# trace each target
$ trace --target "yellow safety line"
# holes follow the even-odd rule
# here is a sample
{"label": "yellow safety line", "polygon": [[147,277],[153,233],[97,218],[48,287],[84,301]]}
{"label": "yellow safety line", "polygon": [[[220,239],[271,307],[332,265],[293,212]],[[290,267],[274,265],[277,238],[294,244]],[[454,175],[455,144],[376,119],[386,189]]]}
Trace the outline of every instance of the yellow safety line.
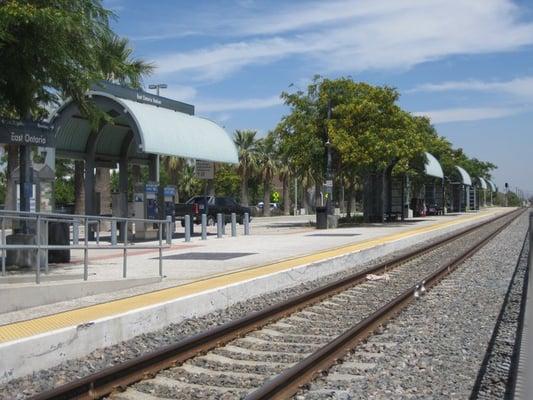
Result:
{"label": "yellow safety line", "polygon": [[177,286],[104,303],[89,306],[33,319],[0,326],[0,343],[16,340],[71,326],[87,323],[99,319],[127,312],[132,310],[162,303],[189,295],[251,279],[256,277],[290,269],[295,267],[362,250],[403,238],[452,226],[463,222],[480,218],[496,212],[482,212],[476,215],[460,217],[454,220],[416,228],[390,235],[366,240],[358,243],[346,245],[256,267],[243,269]]}

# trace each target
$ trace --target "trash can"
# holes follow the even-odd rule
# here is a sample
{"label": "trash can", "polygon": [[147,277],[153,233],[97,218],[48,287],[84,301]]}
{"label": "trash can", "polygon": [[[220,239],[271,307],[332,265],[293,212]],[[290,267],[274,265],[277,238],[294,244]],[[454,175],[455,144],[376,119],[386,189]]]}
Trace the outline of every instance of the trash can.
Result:
{"label": "trash can", "polygon": [[319,207],[316,207],[316,228],[319,229],[327,229],[327,207],[323,206]]}
{"label": "trash can", "polygon": [[[48,245],[70,245],[70,222],[48,221]],[[66,263],[70,262],[70,249],[53,250],[51,248],[48,252],[48,263]],[[66,214],[65,210],[56,210],[56,213]]]}

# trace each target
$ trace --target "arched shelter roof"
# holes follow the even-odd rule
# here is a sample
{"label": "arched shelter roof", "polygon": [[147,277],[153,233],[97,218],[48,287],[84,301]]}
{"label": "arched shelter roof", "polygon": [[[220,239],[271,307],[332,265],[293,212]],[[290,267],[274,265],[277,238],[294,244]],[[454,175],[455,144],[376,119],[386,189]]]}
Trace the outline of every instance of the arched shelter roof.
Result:
{"label": "arched shelter roof", "polygon": [[[82,116],[75,102],[68,101],[59,108],[52,118],[56,134],[56,155],[71,158],[84,158],[91,147],[97,161],[117,161],[125,153],[132,162],[143,162],[152,154],[174,156],[226,163],[238,163],[238,153],[232,139],[226,131],[215,123],[207,119],[194,116],[192,106],[149,94],[145,92],[119,87],[117,93],[126,93],[130,98],[119,97],[114,93],[96,88],[87,94],[93,104],[112,118],[114,122],[105,124],[96,129]],[[116,85],[106,83],[103,89],[115,89]],[[190,113],[177,111],[183,105],[182,109]],[[170,107],[164,106],[170,102]]]}
{"label": "arched shelter roof", "polygon": [[480,177],[477,178],[477,179],[481,188],[484,190],[486,190],[488,187],[487,183],[484,178]]}
{"label": "arched shelter roof", "polygon": [[431,153],[427,152],[425,152],[426,159],[425,166],[425,171],[426,175],[432,176],[438,178],[444,178],[444,174],[441,166],[439,162]]}
{"label": "arched shelter roof", "polygon": [[470,176],[466,170],[459,166],[456,166],[456,168],[459,173],[463,184],[466,185],[470,186],[472,185],[472,181]]}
{"label": "arched shelter roof", "polygon": [[491,180],[487,180],[488,183],[492,191],[493,192],[497,192],[497,190],[496,186]]}

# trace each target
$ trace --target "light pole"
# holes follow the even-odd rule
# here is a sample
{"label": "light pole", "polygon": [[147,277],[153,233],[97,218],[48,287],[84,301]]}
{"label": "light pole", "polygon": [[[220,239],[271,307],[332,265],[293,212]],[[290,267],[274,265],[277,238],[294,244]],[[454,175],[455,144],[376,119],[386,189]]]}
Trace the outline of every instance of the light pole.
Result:
{"label": "light pole", "polygon": [[168,87],[167,84],[161,83],[157,84],[151,84],[149,85],[149,89],[156,89],[156,93],[159,97],[160,93],[160,89],[166,89]]}

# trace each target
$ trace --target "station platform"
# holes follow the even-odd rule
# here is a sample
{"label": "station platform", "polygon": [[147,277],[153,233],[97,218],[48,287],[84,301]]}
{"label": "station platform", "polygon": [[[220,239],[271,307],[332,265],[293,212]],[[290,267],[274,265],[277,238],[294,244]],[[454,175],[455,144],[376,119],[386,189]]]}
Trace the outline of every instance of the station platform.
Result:
{"label": "station platform", "polygon": [[[511,210],[510,208],[489,208],[479,212],[411,219],[405,222],[361,225],[330,230],[316,230],[311,224],[315,216],[257,218],[252,222],[252,235],[219,238],[211,234],[205,242],[195,235],[188,244],[181,239],[174,239],[171,248],[164,251],[163,278],[158,280],[158,251],[131,250],[128,259],[128,280],[136,280],[137,284],[125,289],[109,289],[103,293],[37,306],[23,307],[19,310],[0,314],[0,356],[26,351],[26,355],[11,356],[0,362],[0,381],[31,372],[31,367],[22,365],[32,362],[34,368],[51,362],[49,357],[41,357],[37,362],[30,351],[25,349],[30,342],[39,348],[63,348],[61,354],[53,358],[54,363],[86,354],[94,349],[114,344],[150,330],[155,330],[169,323],[208,313],[254,296],[294,285],[336,272],[435,237]],[[53,267],[41,285],[24,281],[29,275],[12,274],[0,283],[0,294],[3,288],[29,288],[39,286],[59,293],[67,285],[80,284],[83,264],[79,262],[81,254],[72,252],[73,263]],[[89,281],[98,283],[125,281],[122,277],[122,252],[114,250],[90,251]],[[66,346],[76,346],[76,340],[79,344],[69,352]]]}

